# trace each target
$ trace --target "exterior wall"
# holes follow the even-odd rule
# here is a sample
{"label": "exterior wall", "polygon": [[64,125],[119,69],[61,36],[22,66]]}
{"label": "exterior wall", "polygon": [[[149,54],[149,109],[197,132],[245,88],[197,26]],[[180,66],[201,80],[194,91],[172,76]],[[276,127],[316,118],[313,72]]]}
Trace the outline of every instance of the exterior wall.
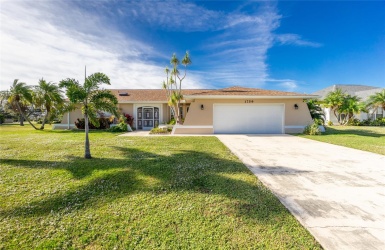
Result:
{"label": "exterior wall", "polygon": [[[63,116],[63,118],[60,124],[65,124],[68,128],[68,123],[69,125],[74,127],[75,126],[75,122],[79,117],[79,119],[83,118],[83,115],[81,110],[80,107],[68,113],[65,113]],[[60,127],[62,126],[58,126],[58,128]]]}
{"label": "exterior wall", "polygon": [[[254,101],[249,104],[256,104],[283,103],[285,106],[284,122],[285,128],[285,133],[298,133],[302,132],[305,126],[312,123],[312,120],[306,103],[303,102],[303,99],[247,99]],[[213,100],[205,99],[196,99],[191,103],[188,114],[185,119],[183,126],[197,126],[196,131],[208,131],[207,127],[206,129],[199,128],[199,126],[213,126],[213,111],[214,103],[237,103],[247,105],[249,103],[245,103],[245,99],[217,99]],[[185,129],[180,128],[176,128],[174,133],[183,133],[180,131],[187,131],[190,133],[193,128]],[[299,106],[298,109],[293,108],[296,103]],[[203,105],[203,110],[201,109],[201,105]]]}
{"label": "exterior wall", "polygon": [[133,104],[131,103],[121,103],[123,104],[118,104],[118,108],[121,113],[123,113],[128,114],[132,116],[134,115]]}
{"label": "exterior wall", "polygon": [[160,122],[161,124],[165,124],[169,122],[171,119],[171,111],[169,106],[167,105],[169,104],[163,104],[162,110],[164,111],[162,113],[163,117]]}
{"label": "exterior wall", "polygon": [[174,133],[172,134],[213,134],[213,128],[177,128],[176,126]]}

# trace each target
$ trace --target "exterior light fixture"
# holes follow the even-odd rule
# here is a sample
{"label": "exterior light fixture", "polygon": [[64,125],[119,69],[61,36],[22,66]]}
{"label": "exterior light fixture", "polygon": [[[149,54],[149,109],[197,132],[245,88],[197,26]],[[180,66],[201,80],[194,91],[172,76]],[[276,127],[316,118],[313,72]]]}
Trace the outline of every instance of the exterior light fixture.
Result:
{"label": "exterior light fixture", "polygon": [[294,107],[297,111],[299,107],[297,104],[294,104]]}
{"label": "exterior light fixture", "polygon": [[201,104],[201,110],[204,110],[204,106],[205,105]]}

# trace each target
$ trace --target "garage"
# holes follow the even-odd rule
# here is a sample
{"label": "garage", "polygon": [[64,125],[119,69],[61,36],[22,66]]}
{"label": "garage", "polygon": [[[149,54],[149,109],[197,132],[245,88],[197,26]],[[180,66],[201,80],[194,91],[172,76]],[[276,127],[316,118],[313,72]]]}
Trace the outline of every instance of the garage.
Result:
{"label": "garage", "polygon": [[214,134],[282,134],[284,131],[284,104],[214,104],[213,121]]}

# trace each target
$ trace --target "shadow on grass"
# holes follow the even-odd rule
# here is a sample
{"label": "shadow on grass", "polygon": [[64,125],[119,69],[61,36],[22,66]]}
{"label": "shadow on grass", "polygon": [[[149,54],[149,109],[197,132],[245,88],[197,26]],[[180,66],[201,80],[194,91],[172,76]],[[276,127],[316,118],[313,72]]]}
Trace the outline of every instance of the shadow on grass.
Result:
{"label": "shadow on grass", "polygon": [[[90,160],[73,157],[66,162],[57,162],[33,160],[29,161],[25,160],[1,159],[2,163],[16,167],[31,168],[64,169],[70,172],[74,178],[79,179],[91,176],[94,171],[108,171],[97,176],[84,185],[65,193],[47,198],[7,210],[0,211],[0,217],[30,217],[46,215],[52,212],[69,211],[97,206],[100,199],[111,201],[134,193],[151,192],[156,194],[183,191],[189,191],[206,195],[221,195],[232,200],[230,210],[239,216],[266,221],[273,219],[279,214],[289,213],[280,203],[276,197],[261,184],[251,183],[235,178],[235,174],[242,174],[251,175],[250,171],[241,163],[220,158],[213,154],[195,151],[182,151],[166,156],[131,148],[118,147],[114,146],[113,151],[119,151],[122,158],[114,158],[104,159],[94,158]],[[157,181],[149,183],[143,179],[148,177]]]}
{"label": "shadow on grass", "polygon": [[359,128],[361,127],[357,127],[357,129],[337,129],[330,127],[326,127],[326,132],[323,134],[326,135],[340,135],[338,134],[345,135],[354,135],[372,137],[381,137],[385,136],[385,134],[379,133],[373,132],[375,131],[370,131],[362,129]]}

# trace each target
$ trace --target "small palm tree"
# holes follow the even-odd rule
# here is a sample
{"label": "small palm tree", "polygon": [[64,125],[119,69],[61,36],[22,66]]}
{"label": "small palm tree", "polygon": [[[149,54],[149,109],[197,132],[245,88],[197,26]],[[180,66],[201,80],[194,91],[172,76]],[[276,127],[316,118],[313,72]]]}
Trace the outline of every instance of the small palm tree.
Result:
{"label": "small palm tree", "polygon": [[329,92],[322,102],[322,105],[325,107],[330,108],[340,124],[340,117],[339,110],[342,105],[343,105],[346,94],[339,88],[338,88],[334,91]]}
{"label": "small palm tree", "polygon": [[311,117],[313,120],[317,119],[322,121],[323,124],[325,121],[325,115],[320,105],[318,100],[313,99],[309,99],[306,103],[307,103],[308,108],[310,112]]}
{"label": "small palm tree", "polygon": [[365,111],[365,106],[361,101],[360,103],[360,98],[356,96],[346,95],[343,103],[339,109],[339,113],[342,114],[344,114],[344,119],[340,122],[343,124],[347,124],[351,118],[352,119],[353,119],[355,114],[362,112],[360,111]]}
{"label": "small palm tree", "polygon": [[59,86],[53,83],[49,82],[47,83],[43,78],[38,81],[40,82],[39,83],[37,87],[36,87],[35,98],[36,105],[44,108],[46,112],[45,116],[42,122],[40,129],[44,129],[45,123],[49,118],[52,111],[60,109],[63,106],[64,102],[61,89],[60,90]]}
{"label": "small palm tree", "polygon": [[369,108],[375,111],[379,108],[383,108],[381,109],[385,110],[385,89],[384,89],[380,92],[378,92],[373,95],[369,96],[367,104],[367,108]]}
{"label": "small palm tree", "polygon": [[97,111],[106,111],[117,115],[117,99],[109,90],[99,89],[101,84],[105,84],[110,85],[110,80],[108,76],[104,74],[99,72],[100,73],[95,73],[85,78],[84,84],[81,86],[77,80],[68,78],[61,81],[59,86],[66,89],[66,94],[71,104],[76,105],[80,104],[82,108],[82,112],[84,116],[85,124],[85,158],[89,159],[91,158],[89,138],[88,134],[89,132],[89,122],[90,122],[97,127],[99,126],[99,121],[97,118]]}
{"label": "small palm tree", "polygon": [[26,109],[27,103],[31,104],[33,99],[32,94],[30,87],[25,84],[27,83],[20,82],[16,79],[15,79],[10,89],[9,93],[8,102],[13,105],[18,113],[19,113],[20,117],[20,126],[24,126],[23,120],[27,120],[33,128],[37,129],[31,121],[26,117],[24,113],[24,109]]}

